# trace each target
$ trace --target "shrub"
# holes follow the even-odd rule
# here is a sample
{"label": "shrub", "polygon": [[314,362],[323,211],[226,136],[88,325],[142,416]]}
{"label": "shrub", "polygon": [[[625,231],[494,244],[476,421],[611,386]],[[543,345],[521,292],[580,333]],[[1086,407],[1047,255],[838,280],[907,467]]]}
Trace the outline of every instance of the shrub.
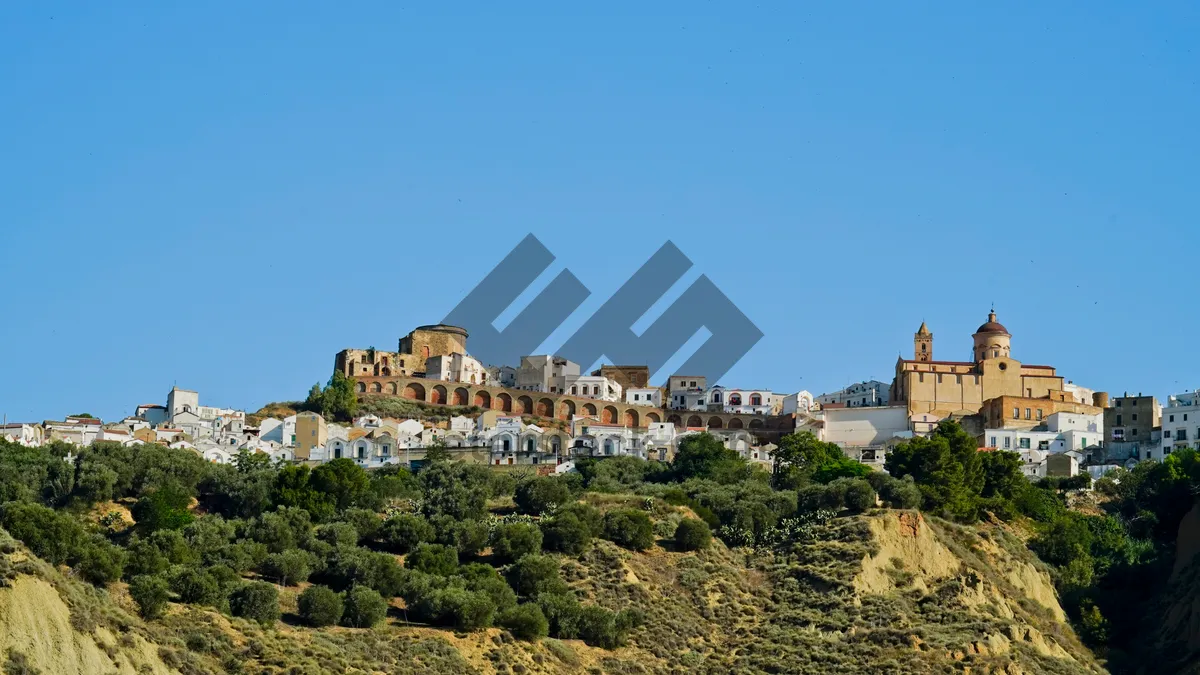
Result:
{"label": "shrub", "polygon": [[711,544],[712,535],[709,526],[701,520],[691,518],[687,518],[679,522],[674,535],[675,545],[679,551],[695,551],[707,548]]}
{"label": "shrub", "polygon": [[582,554],[587,548],[591,541],[593,535],[591,529],[573,512],[558,513],[551,518],[542,520],[541,525],[543,546],[549,551],[557,551],[574,556]]}
{"label": "shrub", "polygon": [[571,498],[569,488],[566,483],[556,478],[548,477],[537,477],[520,484],[516,490],[514,500],[521,513],[536,515],[551,510],[557,506],[568,502]]}
{"label": "shrub", "polygon": [[191,523],[194,518],[188,510],[191,500],[191,495],[176,483],[170,482],[156,489],[139,499],[131,510],[134,519],[138,526],[148,532],[160,529],[179,529]]}
{"label": "shrub", "polygon": [[102,537],[96,536],[93,540],[83,545],[77,555],[78,559],[77,568],[80,574],[88,581],[99,586],[120,579],[126,559],[125,551],[121,548],[110,543]]}
{"label": "shrub", "polygon": [[854,513],[861,513],[875,506],[876,502],[876,492],[866,480],[855,478],[844,478],[837,481],[845,481],[844,503],[847,509]]}
{"label": "shrub", "polygon": [[126,549],[126,555],[125,575],[131,578],[135,576],[159,574],[167,569],[169,562],[160,550],[151,541],[143,539],[135,539],[131,545]]}
{"label": "shrub", "polygon": [[388,519],[383,525],[381,533],[382,539],[394,550],[399,553],[408,553],[423,543],[433,542],[435,538],[435,531],[431,524],[424,518],[418,515],[410,514],[401,514]]}
{"label": "shrub", "polygon": [[255,621],[265,626],[275,623],[280,617],[280,609],[278,599],[278,594],[274,586],[265,582],[253,582],[245,584],[234,592],[230,598],[230,609],[233,615]]}
{"label": "shrub", "polygon": [[269,555],[261,566],[261,570],[264,576],[274,580],[283,585],[292,586],[307,581],[311,573],[310,554],[299,549],[290,549],[283,552]]}
{"label": "shrub", "polygon": [[488,596],[499,611],[503,611],[516,606],[517,602],[517,597],[514,591],[493,567],[477,563],[473,563],[460,568],[460,575],[466,582],[467,590],[483,593]]}
{"label": "shrub", "polygon": [[130,581],[129,588],[130,595],[137,604],[142,617],[149,620],[160,617],[167,606],[170,596],[170,587],[166,580],[161,577],[152,575],[140,575],[135,577]]}
{"label": "shrub", "polygon": [[468,631],[477,630],[491,626],[496,608],[488,596],[480,592],[474,592],[459,588],[451,587],[438,592],[437,603],[439,619],[459,630]]}
{"label": "shrub", "polygon": [[492,535],[492,543],[493,553],[499,561],[507,563],[515,561],[528,554],[540,552],[543,540],[542,532],[537,526],[527,523],[513,522],[499,525]]}
{"label": "shrub", "polygon": [[648,549],[654,545],[653,527],[649,517],[642,511],[630,509],[610,512],[604,517],[604,537],[625,548],[640,551]]}
{"label": "shrub", "polygon": [[338,515],[338,520],[351,525],[355,530],[359,538],[358,543],[373,540],[381,529],[383,522],[376,512],[367,509],[357,508],[349,508]]}
{"label": "shrub", "polygon": [[318,627],[336,625],[342,618],[344,607],[341,595],[326,586],[314,585],[305,590],[299,597],[298,604],[300,616],[311,626]]}
{"label": "shrub", "polygon": [[344,522],[338,522],[322,525],[317,527],[315,533],[317,538],[334,546],[354,546],[358,544],[359,534],[352,524]]}
{"label": "shrub", "polygon": [[901,480],[881,472],[874,472],[866,478],[887,507],[898,509],[911,509],[916,508],[920,505],[922,497],[920,490],[912,479],[911,475],[906,475]]}
{"label": "shrub", "polygon": [[554,517],[560,517],[570,514],[576,517],[581,523],[587,527],[592,537],[598,537],[602,535],[603,531],[603,515],[596,507],[583,503],[568,503],[555,510]]}
{"label": "shrub", "polygon": [[422,544],[409,554],[405,560],[405,567],[414,570],[429,574],[440,576],[451,576],[458,570],[458,555],[456,550],[448,546],[437,544]]}
{"label": "shrub", "polygon": [[565,592],[565,586],[560,576],[558,562],[551,556],[531,554],[525,556],[508,569],[507,578],[510,585],[518,595],[526,597],[536,597],[539,593],[550,592]]}
{"label": "shrub", "polygon": [[497,623],[511,632],[519,639],[534,641],[549,636],[549,624],[539,605],[528,603],[513,607],[500,614]]}
{"label": "shrub", "polygon": [[220,585],[215,577],[206,571],[193,567],[183,567],[170,580],[171,589],[178,595],[181,602],[219,607],[223,604],[223,599]]}
{"label": "shrub", "polygon": [[558,593],[542,593],[537,596],[537,603],[547,620],[549,625],[550,635],[562,639],[576,639],[579,635],[579,617],[582,609],[574,595],[566,592]]}
{"label": "shrub", "polygon": [[582,607],[579,616],[579,635],[587,644],[607,649],[613,649],[626,643],[628,634],[633,626],[633,615],[624,613],[618,613],[599,606],[590,605]]}
{"label": "shrub", "polygon": [[387,603],[377,591],[366,587],[356,586],[347,593],[344,605],[343,624],[350,627],[363,628],[369,628],[377,624],[385,618],[387,610]]}

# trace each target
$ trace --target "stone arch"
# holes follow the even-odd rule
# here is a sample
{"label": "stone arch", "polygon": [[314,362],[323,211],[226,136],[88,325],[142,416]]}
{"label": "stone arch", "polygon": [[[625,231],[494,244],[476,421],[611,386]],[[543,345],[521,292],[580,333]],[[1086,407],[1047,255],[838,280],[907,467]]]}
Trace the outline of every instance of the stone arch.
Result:
{"label": "stone arch", "polygon": [[475,406],[485,409],[491,408],[491,397],[489,392],[480,390],[475,394],[473,402]]}
{"label": "stone arch", "polygon": [[534,411],[533,402],[529,396],[522,395],[518,399],[518,408],[517,412],[524,415],[532,415]]}
{"label": "stone arch", "polygon": [[728,428],[731,429],[743,429],[743,423],[740,418],[733,418],[729,421]]}
{"label": "stone arch", "polygon": [[728,400],[729,405],[734,406],[742,404],[742,399],[740,393],[734,393],[729,395]]}
{"label": "stone arch", "polygon": [[609,405],[604,407],[601,414],[601,418],[600,422],[603,424],[616,424],[618,419],[618,410],[613,406]]}
{"label": "stone arch", "polygon": [[371,393],[382,393],[382,384],[378,382],[371,383]]}
{"label": "stone arch", "polygon": [[591,403],[585,403],[583,407],[584,414],[588,416],[595,417],[597,416],[597,409],[595,405]]}
{"label": "stone arch", "polygon": [[388,386],[388,393],[394,396],[397,395],[399,390],[397,382],[391,382]]}
{"label": "stone arch", "polygon": [[687,422],[687,427],[695,428],[696,427],[702,427],[703,423],[702,419],[697,415],[690,415]]}
{"label": "stone arch", "polygon": [[430,402],[436,404],[443,404],[447,403],[447,389],[442,385],[436,385],[432,390],[430,396]]}
{"label": "stone arch", "polygon": [[493,404],[494,409],[506,412],[511,412],[513,408],[511,396],[506,393],[500,393],[495,398]]}
{"label": "stone arch", "polygon": [[750,395],[750,405],[755,406],[762,406],[762,399],[761,394],[755,393]]}
{"label": "stone arch", "polygon": [[357,389],[359,393],[366,393],[367,389],[367,385],[363,382],[359,382],[357,385]]}
{"label": "stone arch", "polygon": [[559,417],[565,420],[571,420],[575,414],[576,410],[576,407],[574,402],[568,399],[562,401]]}
{"label": "stone arch", "polygon": [[750,422],[749,429],[761,429],[764,425],[762,421],[757,419],[755,419]]}
{"label": "stone arch", "polygon": [[418,383],[412,382],[405,386],[403,397],[409,399],[424,401],[426,398],[426,392],[424,387]]}
{"label": "stone arch", "polygon": [[469,393],[467,389],[462,387],[459,387],[454,390],[451,402],[453,405],[460,406],[464,406],[468,405]]}
{"label": "stone arch", "polygon": [[682,427],[683,423],[681,417],[678,415],[670,415],[668,418],[668,422],[672,424],[677,427]]}
{"label": "stone arch", "polygon": [[536,406],[535,413],[537,416],[550,418],[554,416],[554,404],[551,399],[543,397],[538,400]]}
{"label": "stone arch", "polygon": [[640,420],[638,412],[632,409],[627,409],[624,414],[624,422],[625,426],[636,428],[640,426],[639,422]]}
{"label": "stone arch", "polygon": [[651,412],[647,414],[647,423],[661,423],[661,416],[657,413]]}
{"label": "stone arch", "polygon": [[711,416],[708,422],[708,428],[719,429],[723,427],[723,422],[721,418],[716,416]]}

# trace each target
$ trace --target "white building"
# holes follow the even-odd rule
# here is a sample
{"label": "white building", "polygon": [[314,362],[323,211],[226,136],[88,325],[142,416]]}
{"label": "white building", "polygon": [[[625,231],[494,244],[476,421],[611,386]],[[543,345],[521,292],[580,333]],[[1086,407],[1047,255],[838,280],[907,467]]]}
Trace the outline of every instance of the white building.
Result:
{"label": "white building", "polygon": [[782,413],[786,415],[788,414],[805,413],[809,412],[815,408],[815,397],[809,392],[805,390],[789,395],[783,398],[782,407]]}
{"label": "white building", "polygon": [[485,384],[488,379],[488,374],[485,368],[479,361],[468,355],[456,352],[449,355],[430,357],[426,359],[425,370],[425,378],[429,379],[476,384]]}
{"label": "white building", "polygon": [[1007,429],[984,429],[984,448],[1013,451],[1038,450],[1052,454],[1059,454],[1071,451],[1081,451],[1100,444],[1103,438],[1103,413],[1092,415],[1067,412],[1058,412],[1047,417],[1045,424],[1033,430]]}
{"label": "white building", "polygon": [[884,446],[898,439],[912,438],[910,427],[907,406],[868,407],[829,408],[820,411],[820,417],[824,421],[819,440],[836,444],[844,448],[853,447]]}
{"label": "white building", "polygon": [[45,440],[57,440],[83,446],[92,444],[98,437],[101,431],[102,424],[101,420],[90,418],[68,417],[63,421],[47,421],[43,423]]}
{"label": "white building", "polygon": [[510,366],[489,366],[485,368],[487,375],[486,385],[510,388],[517,388],[517,369]]}
{"label": "white building", "polygon": [[1068,393],[1074,401],[1080,403],[1088,405],[1094,405],[1094,397],[1095,391],[1091,389],[1077,385],[1072,382],[1067,382],[1062,387],[1063,391]]}
{"label": "white building", "polygon": [[40,446],[44,443],[45,431],[41,425],[25,423],[11,423],[0,426],[0,437],[9,442],[29,447],[35,447]]}
{"label": "white building", "polygon": [[643,406],[662,407],[662,389],[655,387],[649,387],[647,388],[630,388],[625,391],[625,402],[632,405]]}
{"label": "white building", "polygon": [[817,397],[817,403],[823,406],[834,404],[843,404],[847,407],[857,407],[888,406],[890,399],[890,385],[879,381],[871,380],[850,385],[842,390],[823,394]]}
{"label": "white building", "polygon": [[164,406],[155,404],[142,404],[137,407],[135,411],[135,416],[143,419],[154,427],[169,421],[170,415],[168,408]]}
{"label": "white building", "polygon": [[[726,389],[724,393],[724,400],[723,411],[727,413],[766,415],[770,414],[774,403],[775,395],[770,391],[760,390]],[[716,402],[710,396],[710,404]]]}
{"label": "white building", "polygon": [[521,365],[516,374],[516,380],[517,388],[529,391],[536,391],[552,393],[563,393],[557,390],[559,378],[580,375],[579,365],[564,358],[552,355],[533,355],[522,357]]}
{"label": "white building", "polygon": [[622,388],[620,384],[604,376],[592,375],[559,376],[552,379],[550,392],[555,392],[613,402],[622,400]]}
{"label": "white building", "polygon": [[1162,430],[1161,449],[1156,459],[1160,459],[1175,450],[1190,448],[1200,449],[1200,390],[1169,396],[1161,414],[1161,426]]}
{"label": "white building", "polygon": [[706,411],[708,400],[708,390],[706,378],[702,376],[671,375],[668,382],[668,391],[670,408],[675,410]]}
{"label": "white building", "polygon": [[259,428],[259,437],[265,440],[278,443],[284,447],[294,447],[296,440],[296,415],[292,415],[281,420],[273,418],[264,419]]}

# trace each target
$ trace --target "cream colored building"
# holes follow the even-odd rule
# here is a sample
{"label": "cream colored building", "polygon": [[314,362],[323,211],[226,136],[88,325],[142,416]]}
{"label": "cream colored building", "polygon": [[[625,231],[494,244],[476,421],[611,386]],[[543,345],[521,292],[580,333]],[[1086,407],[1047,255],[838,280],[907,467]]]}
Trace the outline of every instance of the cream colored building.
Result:
{"label": "cream colored building", "polygon": [[914,358],[898,360],[891,392],[894,405],[906,405],[909,415],[927,413],[942,417],[978,414],[985,401],[1003,396],[1030,398],[1063,398],[1063,380],[1052,366],[1026,365],[1012,358],[1010,354],[1011,335],[992,311],[983,325],[973,334],[973,362],[935,361],[933,334],[923,322],[914,338]]}

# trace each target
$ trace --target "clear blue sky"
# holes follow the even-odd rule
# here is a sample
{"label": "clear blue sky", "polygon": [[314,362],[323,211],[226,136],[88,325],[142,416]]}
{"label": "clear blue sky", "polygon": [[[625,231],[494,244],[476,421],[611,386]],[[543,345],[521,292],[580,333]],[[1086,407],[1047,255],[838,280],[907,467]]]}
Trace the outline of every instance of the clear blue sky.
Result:
{"label": "clear blue sky", "polygon": [[938,358],[964,360],[991,301],[1012,333],[1014,358],[1049,365],[1085,387],[1158,394],[1200,387],[1196,282],[1200,167],[1200,7],[1188,2],[996,3],[607,3],[583,14],[571,3],[460,3],[439,13],[397,2],[99,3],[0,4],[0,286],[2,293],[0,408],[11,422],[85,412],[116,419],[142,402],[162,402],[172,384],[199,390],[204,404],[255,408],[267,401],[302,397],[313,382],[329,377],[335,351],[350,346],[390,348],[412,325],[438,321],[527,232],[535,233],[594,293],[575,316],[576,325],[669,237],[766,333],[723,384],[819,393],[865,377],[887,380],[923,318],[935,333]]}

